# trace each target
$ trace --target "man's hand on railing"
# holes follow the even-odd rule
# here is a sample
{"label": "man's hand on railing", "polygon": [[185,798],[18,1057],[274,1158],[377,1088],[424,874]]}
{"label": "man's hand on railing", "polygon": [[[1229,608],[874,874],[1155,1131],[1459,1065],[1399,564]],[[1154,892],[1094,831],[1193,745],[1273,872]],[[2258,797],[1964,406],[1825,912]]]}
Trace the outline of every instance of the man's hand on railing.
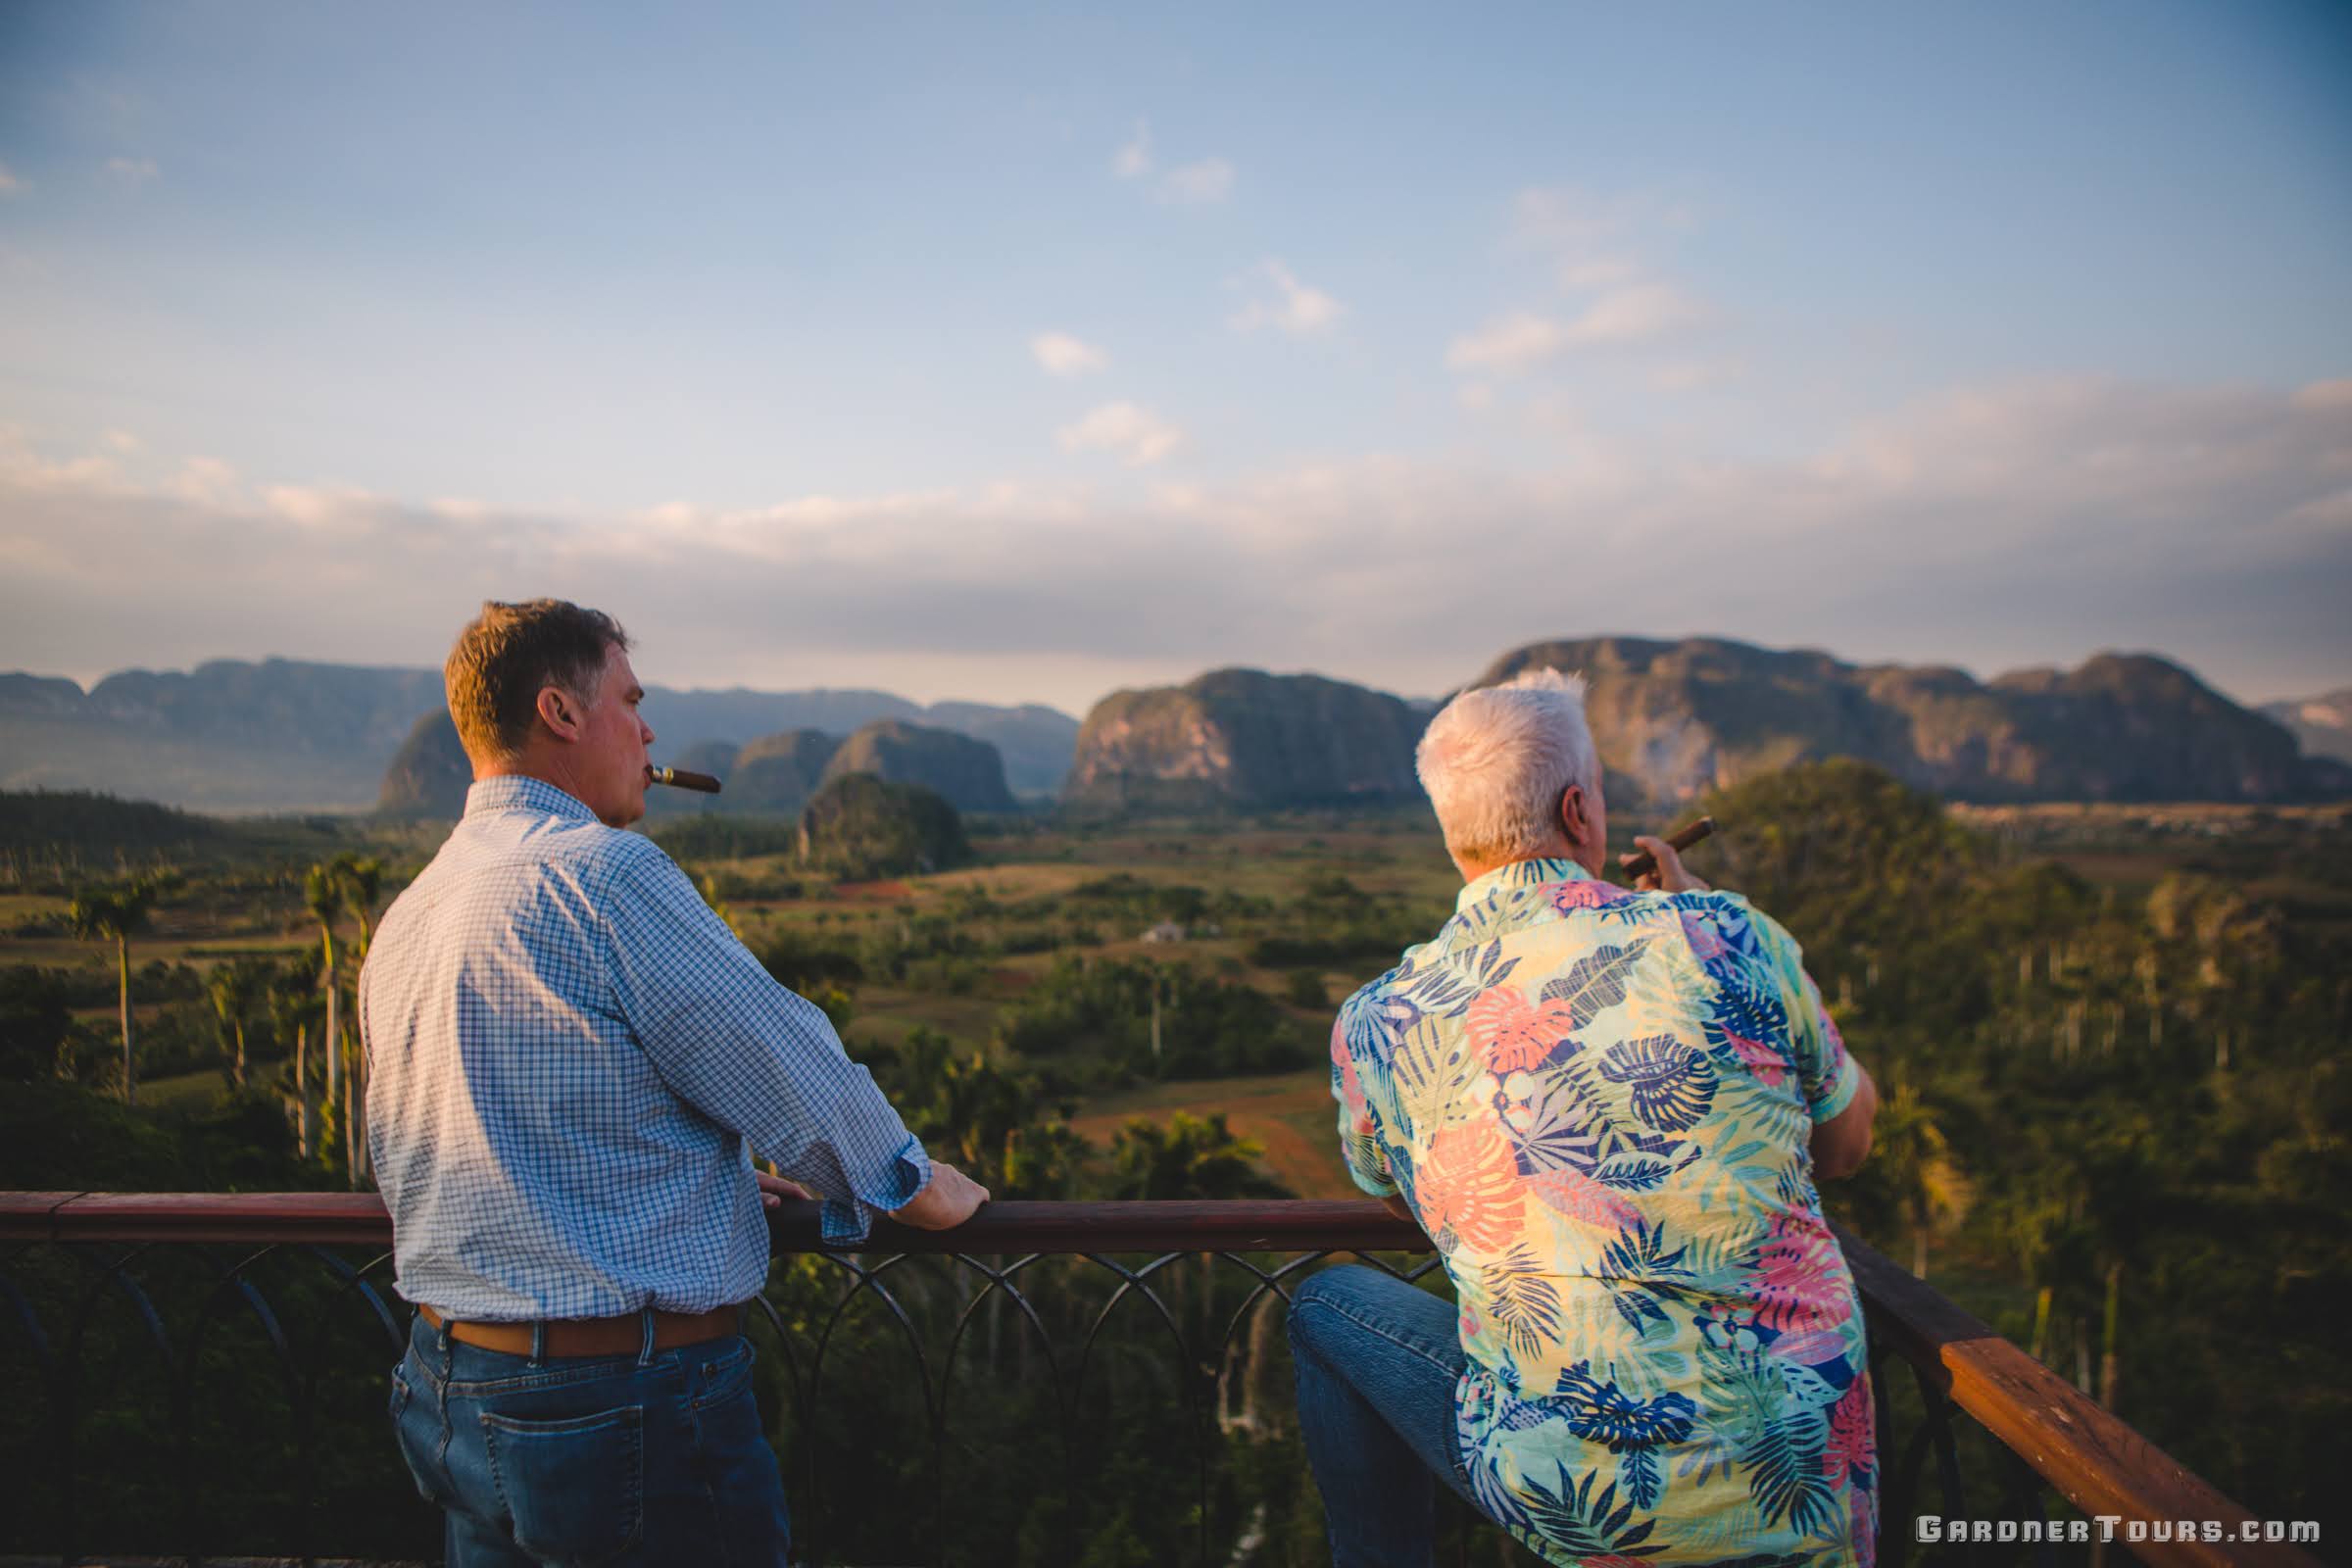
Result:
{"label": "man's hand on railing", "polygon": [[755,1170],[755,1179],[760,1193],[763,1208],[774,1209],[785,1200],[816,1200],[817,1196],[800,1183],[762,1171]]}
{"label": "man's hand on railing", "polygon": [[952,1229],[965,1222],[990,1197],[989,1191],[949,1163],[934,1160],[932,1179],[914,1200],[891,1215],[898,1222],[919,1229],[937,1231]]}

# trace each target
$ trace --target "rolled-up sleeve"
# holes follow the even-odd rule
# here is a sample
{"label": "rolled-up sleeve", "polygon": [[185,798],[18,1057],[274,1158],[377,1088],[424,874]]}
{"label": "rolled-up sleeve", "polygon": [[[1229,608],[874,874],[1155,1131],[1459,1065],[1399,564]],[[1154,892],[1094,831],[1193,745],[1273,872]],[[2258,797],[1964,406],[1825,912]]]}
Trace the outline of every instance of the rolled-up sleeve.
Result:
{"label": "rolled-up sleeve", "polygon": [[903,1208],[929,1184],[932,1163],[863,1066],[849,1059],[823,1011],[774,981],[671,860],[656,852],[635,858],[605,905],[610,974],[617,1004],[663,1081],[675,1094],[823,1199],[822,1233],[828,1243],[863,1241],[876,1214]]}
{"label": "rolled-up sleeve", "polygon": [[1338,1130],[1347,1172],[1359,1189],[1375,1197],[1396,1196],[1399,1191],[1358,1076],[1347,1038],[1346,1013],[1344,1009],[1331,1035],[1332,1090],[1338,1104]]}
{"label": "rolled-up sleeve", "polygon": [[1845,1109],[1859,1090],[1859,1073],[1814,980],[1803,966],[1801,947],[1786,929],[1760,911],[1753,915],[1778,970],[1787,1003],[1797,1078],[1814,1123],[1827,1122]]}

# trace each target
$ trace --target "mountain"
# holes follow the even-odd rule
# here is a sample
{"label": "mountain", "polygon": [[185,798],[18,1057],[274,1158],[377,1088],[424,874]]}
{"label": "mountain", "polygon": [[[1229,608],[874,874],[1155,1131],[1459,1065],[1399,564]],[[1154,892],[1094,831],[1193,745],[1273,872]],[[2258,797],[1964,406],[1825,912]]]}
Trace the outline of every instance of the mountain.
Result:
{"label": "mountain", "polygon": [[826,781],[856,773],[871,773],[888,781],[923,786],[947,800],[960,811],[1008,812],[1018,808],[1007,788],[1004,763],[994,745],[967,735],[893,720],[882,720],[862,727],[844,740],[825,767]]}
{"label": "mountain", "polygon": [[2297,738],[2307,756],[2328,758],[2352,763],[2352,687],[2311,698],[2266,705],[2260,711],[2285,726]]}
{"label": "mountain", "polygon": [[379,790],[376,810],[382,816],[414,819],[454,819],[463,813],[472,777],[471,766],[447,709],[438,709],[418,718],[386,772]]}
{"label": "mountain", "polygon": [[945,798],[918,785],[891,781],[863,771],[837,775],[819,790],[803,811],[800,823],[801,859],[856,880],[948,869],[970,859],[970,851],[955,808]]}
{"label": "mountain", "polygon": [[710,769],[723,778],[727,789],[713,804],[723,810],[742,812],[797,813],[816,791],[841,742],[839,736],[814,729],[800,729],[754,739],[735,756],[732,774],[722,768]]}
{"label": "mountain", "polygon": [[1205,674],[1183,686],[1120,691],[1097,704],[1082,726],[1063,800],[1084,810],[1190,810],[1411,799],[1418,791],[1412,749],[1428,717],[1397,697],[1315,675],[1275,675],[1249,669],[1226,669]]}
{"label": "mountain", "polygon": [[1779,651],[1711,638],[1669,642],[1612,637],[1532,644],[1499,657],[1471,685],[1494,685],[1533,666],[1584,671],[1589,680],[1588,712],[1602,759],[1652,803],[1680,800],[1806,759],[1852,756],[1952,798],[1983,801],[2284,800],[2331,788],[2331,776],[2305,764],[2286,730],[2205,687],[2188,670],[2149,655],[2101,654],[2072,672],[2034,668],[1981,682],[1957,668],[1850,665],[1817,651]]}
{"label": "mountain", "polygon": [[85,694],[70,681],[19,675],[0,676],[0,788],[91,789],[189,808],[219,810],[355,808],[375,798],[384,770],[421,713],[443,700],[437,672],[303,663],[270,659],[258,663],[212,662],[186,672],[123,671],[107,677]]}
{"label": "mountain", "polygon": [[[256,662],[219,661],[185,672],[122,671],[85,692],[69,679],[0,673],[0,789],[92,789],[216,811],[362,809],[377,799],[388,768],[412,739],[420,716],[443,707],[442,682],[438,671],[339,665],[273,659]],[[929,709],[889,693],[858,690],[769,691],[651,689],[643,710],[658,732],[657,759],[684,766],[684,751],[701,743],[741,744],[782,731],[813,729],[840,736],[878,719],[905,719],[976,735],[1004,747],[1016,790],[1050,795],[1067,767],[1079,725],[1050,709],[953,703]]]}
{"label": "mountain", "polygon": [[1032,704],[1006,709],[960,702],[936,702],[918,715],[923,722],[988,742],[1000,754],[1005,783],[1014,795],[1049,800],[1059,793],[1070,767],[1080,727],[1077,721],[1054,709]]}

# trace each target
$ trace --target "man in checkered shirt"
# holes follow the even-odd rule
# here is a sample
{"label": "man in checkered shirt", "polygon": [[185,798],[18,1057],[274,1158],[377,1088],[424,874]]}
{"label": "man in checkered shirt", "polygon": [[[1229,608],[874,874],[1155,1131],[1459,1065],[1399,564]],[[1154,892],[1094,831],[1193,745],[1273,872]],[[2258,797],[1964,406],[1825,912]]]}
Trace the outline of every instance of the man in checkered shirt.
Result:
{"label": "man in checkered shirt", "polygon": [[[861,1240],[877,1212],[930,1230],[959,1225],[989,1195],[961,1172],[929,1158],[817,1008],[772,981],[660,847],[622,829],[643,815],[650,742],[625,635],[610,616],[558,600],[489,605],[461,635],[445,666],[449,708],[475,772],[464,818],[433,861],[383,916],[360,984],[371,1158],[394,1224],[398,1292],[418,1307],[408,1352],[392,1373],[391,1412],[401,1449],[423,1494],[443,1508],[451,1568],[553,1562],[783,1564],[789,1529],[780,1473],[758,1415],[740,1309],[765,1280],[769,1243],[762,1209],[787,1196],[821,1199],[828,1240]],[[753,1153],[770,1158],[790,1181],[755,1171]]]}

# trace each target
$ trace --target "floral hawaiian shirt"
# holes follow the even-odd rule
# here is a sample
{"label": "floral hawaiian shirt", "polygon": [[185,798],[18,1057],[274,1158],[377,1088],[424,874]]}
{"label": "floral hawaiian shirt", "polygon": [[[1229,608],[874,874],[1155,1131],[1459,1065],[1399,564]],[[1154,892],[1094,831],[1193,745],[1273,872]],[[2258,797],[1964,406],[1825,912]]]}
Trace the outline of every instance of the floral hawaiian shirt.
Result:
{"label": "floral hawaiian shirt", "polygon": [[1565,858],[1508,864],[1466,885],[1452,920],[1343,1005],[1331,1044],[1341,1130],[1349,1174],[1368,1193],[1404,1196],[1435,1242],[1457,1293],[1466,1370],[1456,1390],[1459,1455],[1484,1510],[1549,1562],[1870,1563],[1876,1524],[1876,1456],[1863,1323],[1851,1276],[1821,1211],[1808,1149],[1811,1130],[1850,1102],[1859,1079],[1788,933],[1735,893],[1638,893],[1595,880]]}

